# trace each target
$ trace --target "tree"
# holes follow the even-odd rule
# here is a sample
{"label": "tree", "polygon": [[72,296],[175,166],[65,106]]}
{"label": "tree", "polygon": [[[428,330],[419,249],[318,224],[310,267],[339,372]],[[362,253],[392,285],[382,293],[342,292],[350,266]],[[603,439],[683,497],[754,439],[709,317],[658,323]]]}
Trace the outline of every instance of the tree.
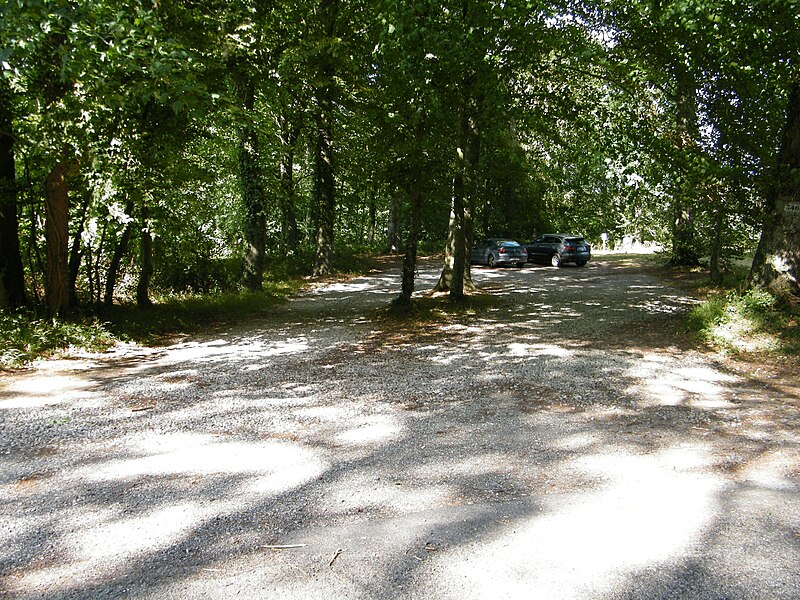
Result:
{"label": "tree", "polygon": [[778,296],[800,298],[800,70],[793,78],[786,113],[786,123],[782,138],[773,184],[770,188],[766,200],[763,232],[754,258],[749,278],[750,285],[766,288]]}
{"label": "tree", "polygon": [[14,155],[13,106],[11,90],[3,70],[0,69],[0,308],[17,309],[27,304],[23,266],[20,251],[17,206],[17,197],[16,168]]}
{"label": "tree", "polygon": [[325,276],[333,273],[333,250],[336,201],[335,194],[333,132],[336,88],[334,80],[336,73],[334,57],[339,0],[321,0],[315,11],[318,53],[314,60],[313,69],[314,93],[316,100],[313,111],[314,175],[314,201],[316,209],[316,232],[315,237],[316,247],[313,276]]}

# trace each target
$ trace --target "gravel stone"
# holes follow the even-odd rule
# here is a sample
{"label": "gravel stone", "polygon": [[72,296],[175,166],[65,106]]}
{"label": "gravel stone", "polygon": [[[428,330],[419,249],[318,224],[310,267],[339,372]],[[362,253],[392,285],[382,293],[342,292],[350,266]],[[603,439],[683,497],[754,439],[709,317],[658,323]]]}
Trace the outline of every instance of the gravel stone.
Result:
{"label": "gravel stone", "polygon": [[[795,372],[781,366],[736,363],[698,348],[683,330],[683,316],[697,301],[676,281],[654,268],[599,256],[586,267],[472,268],[475,282],[502,301],[426,323],[389,318],[386,309],[399,290],[400,270],[392,261],[370,276],[316,284],[263,318],[213,330],[155,349],[125,344],[107,353],[40,362],[26,371],[2,375],[0,389],[0,598],[435,598],[800,598],[800,393]],[[440,263],[425,259],[419,266],[418,293],[427,293],[437,281]]]}

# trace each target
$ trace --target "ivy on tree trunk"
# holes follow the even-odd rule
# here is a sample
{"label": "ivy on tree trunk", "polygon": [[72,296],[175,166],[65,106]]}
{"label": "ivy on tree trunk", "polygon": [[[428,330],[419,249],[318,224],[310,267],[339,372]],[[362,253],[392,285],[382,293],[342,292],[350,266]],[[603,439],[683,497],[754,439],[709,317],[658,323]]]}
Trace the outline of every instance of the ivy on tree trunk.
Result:
{"label": "ivy on tree trunk", "polygon": [[749,282],[751,286],[765,288],[780,297],[800,298],[800,72],[794,76],[786,113],[786,124],[781,142],[774,182],[768,193],[765,209],[763,230],[750,273]]}
{"label": "ivy on tree trunk", "polygon": [[316,248],[313,272],[314,277],[331,275],[334,271],[333,263],[335,213],[336,209],[334,167],[333,162],[334,82],[335,70],[332,50],[339,6],[339,0],[322,0],[318,9],[318,22],[321,36],[316,68],[319,83],[315,88],[317,101],[314,117],[315,161],[314,182],[314,198],[317,210]]}
{"label": "ivy on tree trunk", "polygon": [[[244,207],[244,235],[246,245],[243,274],[243,283],[248,290],[257,291],[262,289],[266,247],[265,220],[264,212],[265,198],[259,163],[259,152],[258,133],[251,123],[243,123],[239,129],[238,168],[239,181]],[[234,72],[234,86],[247,118],[254,110],[255,90],[253,81],[245,74]]]}

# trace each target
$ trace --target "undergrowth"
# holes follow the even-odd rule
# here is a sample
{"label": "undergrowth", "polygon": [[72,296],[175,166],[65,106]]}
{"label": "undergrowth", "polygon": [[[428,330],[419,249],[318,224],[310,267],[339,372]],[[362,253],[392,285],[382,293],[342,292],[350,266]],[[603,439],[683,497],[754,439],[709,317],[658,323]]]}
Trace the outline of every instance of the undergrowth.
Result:
{"label": "undergrowth", "polygon": [[36,359],[76,350],[101,351],[121,341],[129,341],[147,344],[156,344],[174,334],[197,332],[215,323],[233,322],[265,315],[268,309],[281,302],[301,285],[299,279],[277,282],[267,282],[263,292],[237,292],[214,294],[167,296],[155,299],[151,307],[141,307],[131,304],[116,305],[106,310],[99,309],[93,314],[67,319],[46,319],[27,312],[8,314],[0,312],[0,369],[16,368]]}
{"label": "undergrowth", "polygon": [[101,351],[111,346],[116,342],[116,338],[106,325],[95,318],[84,318],[77,320],[68,320],[39,318],[33,313],[21,312],[12,314],[0,313],[0,369],[7,369],[19,367],[35,359],[73,348],[94,351]]}
{"label": "undergrowth", "polygon": [[752,289],[743,292],[736,290],[732,290],[712,296],[692,310],[688,318],[689,327],[711,346],[720,350],[737,354],[760,353],[800,356],[800,332],[798,328],[798,309],[787,304],[779,304],[773,296],[766,291]]}

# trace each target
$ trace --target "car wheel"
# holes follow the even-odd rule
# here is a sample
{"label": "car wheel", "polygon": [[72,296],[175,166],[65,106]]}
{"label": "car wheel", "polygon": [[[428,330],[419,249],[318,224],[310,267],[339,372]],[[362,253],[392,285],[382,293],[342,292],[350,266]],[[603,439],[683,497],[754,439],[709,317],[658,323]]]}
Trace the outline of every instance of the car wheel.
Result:
{"label": "car wheel", "polygon": [[494,255],[490,253],[487,259],[487,264],[489,267],[493,267],[495,264],[495,260]]}
{"label": "car wheel", "polygon": [[576,265],[579,267],[582,267],[586,265],[587,263],[587,261],[576,261]]}
{"label": "car wheel", "polygon": [[562,261],[560,256],[558,253],[554,253],[551,258],[551,265],[554,267],[559,267],[562,265]]}

